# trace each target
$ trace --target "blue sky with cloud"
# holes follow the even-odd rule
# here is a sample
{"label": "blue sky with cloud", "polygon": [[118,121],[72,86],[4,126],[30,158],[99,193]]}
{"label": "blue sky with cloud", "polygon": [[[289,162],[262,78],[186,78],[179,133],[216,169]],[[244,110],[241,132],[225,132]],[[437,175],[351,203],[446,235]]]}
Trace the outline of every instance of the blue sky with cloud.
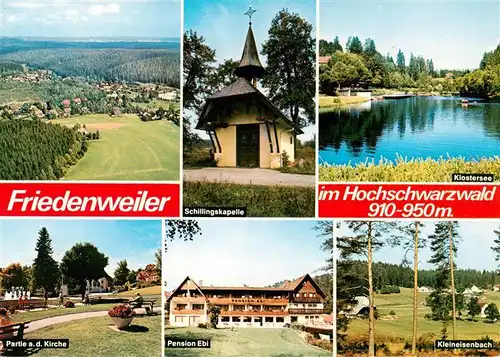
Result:
{"label": "blue sky with cloud", "polygon": [[[494,270],[497,265],[494,252],[490,249],[496,236],[493,231],[500,229],[500,222],[496,221],[466,221],[460,223],[460,227],[459,231],[461,237],[459,242],[456,263],[457,267],[461,269]],[[403,257],[405,252],[403,248],[386,246],[374,252],[374,261],[397,264],[401,263]],[[419,264],[422,269],[428,269],[433,268],[433,265],[428,263],[432,253],[428,247],[420,249],[419,256]],[[434,232],[434,222],[424,222],[424,226],[422,229],[422,236],[427,236]],[[352,234],[344,222],[336,232],[336,236],[347,236]],[[411,254],[407,257],[411,260],[413,256]]]}
{"label": "blue sky with cloud", "polygon": [[106,270],[112,276],[119,260],[127,259],[129,268],[134,269],[143,268],[146,264],[155,263],[154,252],[161,247],[162,235],[160,220],[91,220],[84,219],[74,220],[59,219],[55,220],[51,219],[5,219],[0,221],[0,266],[5,266],[11,263],[18,262],[24,265],[31,265],[36,255],[35,247],[38,236],[38,232],[42,227],[46,227],[50,234],[55,260],[60,261],[66,251],[79,242],[91,242],[103,253],[109,257],[109,264]]}
{"label": "blue sky with cloud", "polygon": [[402,48],[408,65],[410,53],[433,59],[435,69],[455,69],[478,68],[483,53],[494,50],[500,40],[500,2],[496,0],[466,1],[456,0],[415,1],[340,0],[320,0],[320,38],[332,41],[336,35],[344,47],[349,37],[356,35],[363,41],[368,37],[374,39],[378,50],[384,55],[388,52],[396,59],[397,49]]}
{"label": "blue sky with cloud", "polygon": [[126,0],[100,1],[91,0],[85,1],[69,1],[51,0],[35,1],[14,0],[2,2],[2,31],[0,35],[16,37],[180,37],[180,17],[181,5],[180,1],[154,1],[144,0],[130,1]]}
{"label": "blue sky with cloud", "polygon": [[176,240],[167,243],[168,249],[163,266],[168,290],[175,289],[187,275],[196,281],[203,280],[203,285],[228,285],[241,286],[245,284],[251,286],[266,286],[287,279],[298,278],[306,273],[317,274],[316,270],[324,266],[327,253],[319,249],[325,238],[318,237],[314,227],[317,221],[301,220],[199,220],[200,226],[203,232],[201,236],[196,236],[193,241],[184,241]]}
{"label": "blue sky with cloud", "polygon": [[[184,0],[184,30],[193,30],[204,36],[208,45],[216,51],[217,62],[221,63],[226,59],[240,60],[248,27],[248,17],[244,15],[250,4],[256,11],[252,18],[255,39],[260,53],[263,42],[268,38],[268,31],[272,20],[279,11],[283,9],[297,13],[313,25],[314,37],[316,25],[316,0],[310,0],[240,1],[228,0]],[[316,131],[316,127],[308,127],[304,129],[305,134],[299,136],[300,141],[310,139]],[[202,131],[196,131],[200,136],[208,138]],[[261,62],[265,65],[265,57],[260,55]],[[196,120],[192,120],[194,126]]]}

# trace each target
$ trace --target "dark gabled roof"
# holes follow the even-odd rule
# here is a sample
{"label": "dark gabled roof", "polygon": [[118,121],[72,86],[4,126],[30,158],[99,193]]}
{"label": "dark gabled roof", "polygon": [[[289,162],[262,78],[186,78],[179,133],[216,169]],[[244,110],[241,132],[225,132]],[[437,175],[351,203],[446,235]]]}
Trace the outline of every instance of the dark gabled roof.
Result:
{"label": "dark gabled roof", "polygon": [[240,286],[236,287],[224,286],[198,286],[189,276],[181,283],[177,289],[173,291],[167,301],[174,296],[177,291],[184,285],[187,280],[190,280],[203,295],[206,298],[203,293],[203,291],[219,290],[232,291],[251,291],[284,292],[294,292],[300,289],[302,283],[306,280],[310,281],[319,294],[324,298],[327,297],[321,289],[311,277],[309,274],[306,274],[292,281],[285,281],[281,286],[275,287],[258,287]]}
{"label": "dark gabled roof", "polygon": [[240,96],[255,96],[262,101],[291,127],[294,128],[297,134],[302,134],[303,132],[299,127],[295,125],[291,119],[290,119],[261,92],[256,88],[245,78],[241,77],[234,82],[211,95],[207,100],[203,108],[195,129],[202,129],[207,115],[213,108],[212,102]]}
{"label": "dark gabled roof", "polygon": [[195,285],[196,289],[200,292],[205,299],[206,300],[208,301],[208,299],[207,299],[198,285],[198,284],[188,276],[187,276],[175,290],[167,297],[166,302],[167,302],[172,298],[174,297],[177,291],[181,289],[181,288],[188,280]]}
{"label": "dark gabled roof", "polygon": [[255,93],[259,92],[249,81],[242,77],[236,80],[236,81],[216,92],[208,98],[208,100],[213,99],[228,97],[247,94]]}

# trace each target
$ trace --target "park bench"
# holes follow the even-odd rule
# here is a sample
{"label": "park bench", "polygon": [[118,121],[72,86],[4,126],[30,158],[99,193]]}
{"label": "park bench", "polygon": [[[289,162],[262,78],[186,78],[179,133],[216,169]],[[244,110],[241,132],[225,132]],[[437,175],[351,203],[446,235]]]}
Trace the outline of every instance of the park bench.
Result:
{"label": "park bench", "polygon": [[116,303],[114,304],[124,303],[128,302],[128,300],[123,298],[105,298],[98,296],[100,297],[93,297],[89,298],[89,304],[91,305],[95,304],[108,303]]}
{"label": "park bench", "polygon": [[43,309],[47,308],[47,305],[45,301],[41,299],[36,299],[38,300],[29,300],[23,303],[22,305],[22,309],[25,310],[33,309],[38,308],[43,308]]}
{"label": "park bench", "polygon": [[[25,331],[29,328],[30,321],[1,326],[0,327],[0,341],[4,339],[8,339],[14,341],[19,341],[23,339]],[[2,354],[16,356],[24,356],[32,354],[37,352],[38,348],[29,348],[17,347],[15,348],[3,346]]]}
{"label": "park bench", "polygon": [[143,300],[142,304],[137,304],[136,302],[133,306],[133,309],[144,307],[147,315],[153,315],[153,312],[154,306],[156,303],[156,301],[154,300],[145,300],[147,299]]}
{"label": "park bench", "polygon": [[25,330],[28,329],[29,325],[30,322],[21,322],[23,323],[18,323],[1,326],[0,327],[0,340],[4,339],[19,340],[23,339],[24,333]]}

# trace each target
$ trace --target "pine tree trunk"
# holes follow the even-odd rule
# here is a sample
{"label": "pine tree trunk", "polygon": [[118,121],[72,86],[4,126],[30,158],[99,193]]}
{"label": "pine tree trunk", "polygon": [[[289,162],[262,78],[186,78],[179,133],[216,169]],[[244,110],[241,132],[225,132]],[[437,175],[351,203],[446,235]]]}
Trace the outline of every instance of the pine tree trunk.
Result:
{"label": "pine tree trunk", "polygon": [[449,225],[449,246],[450,254],[449,252],[450,274],[451,285],[452,299],[452,319],[453,325],[452,323],[453,333],[453,340],[457,339],[456,338],[456,308],[455,293],[454,270],[453,258],[454,252],[453,247],[454,249],[453,242],[453,227],[451,223]]}
{"label": "pine tree trunk", "polygon": [[373,283],[372,260],[372,222],[368,222],[367,247],[368,273],[369,302],[369,328],[368,332],[369,336],[369,345],[368,356],[371,357],[375,356],[374,326],[374,321],[375,317],[374,310],[374,302]]}
{"label": "pine tree trunk", "polygon": [[419,223],[417,221],[415,224],[414,247],[414,269],[413,302],[413,319],[412,342],[412,355],[417,356],[416,350],[417,334],[417,320],[418,298],[418,252],[419,244],[418,240],[419,230],[418,232],[419,227]]}

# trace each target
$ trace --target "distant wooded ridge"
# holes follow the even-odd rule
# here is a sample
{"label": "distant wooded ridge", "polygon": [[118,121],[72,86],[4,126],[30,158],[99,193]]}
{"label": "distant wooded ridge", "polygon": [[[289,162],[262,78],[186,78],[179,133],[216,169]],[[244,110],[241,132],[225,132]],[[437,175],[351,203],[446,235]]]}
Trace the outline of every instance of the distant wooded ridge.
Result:
{"label": "distant wooded ridge", "polygon": [[[386,286],[392,285],[407,288],[413,288],[413,270],[409,267],[399,264],[393,264],[377,262],[373,264],[373,278],[375,289],[379,290]],[[490,288],[496,284],[500,284],[500,277],[497,277],[494,271],[490,270],[460,269],[455,269],[455,278],[456,288],[459,293],[469,287],[475,285],[481,288]],[[437,288],[437,276],[439,272],[434,269],[418,269],[418,283],[419,287],[425,286],[433,288]],[[363,277],[367,276],[366,261],[354,261],[349,262],[351,273],[359,277]]]}
{"label": "distant wooded ridge", "polygon": [[42,49],[67,48],[82,48],[93,49],[104,48],[155,49],[169,49],[176,52],[180,51],[180,38],[145,38],[139,37],[135,38],[131,37],[108,37],[76,38],[36,38],[0,37],[0,54],[5,54],[18,51]]}
{"label": "distant wooded ridge", "polygon": [[[84,42],[75,43],[61,42],[31,42],[27,45],[15,41],[12,46],[7,45],[7,49],[0,50],[4,52],[0,57],[0,72],[21,71],[13,65],[13,63],[22,64],[35,69],[50,70],[62,77],[82,77],[94,81],[120,81],[164,84],[176,88],[180,88],[180,60],[179,43],[163,42]],[[30,44],[35,44],[33,48]]]}

